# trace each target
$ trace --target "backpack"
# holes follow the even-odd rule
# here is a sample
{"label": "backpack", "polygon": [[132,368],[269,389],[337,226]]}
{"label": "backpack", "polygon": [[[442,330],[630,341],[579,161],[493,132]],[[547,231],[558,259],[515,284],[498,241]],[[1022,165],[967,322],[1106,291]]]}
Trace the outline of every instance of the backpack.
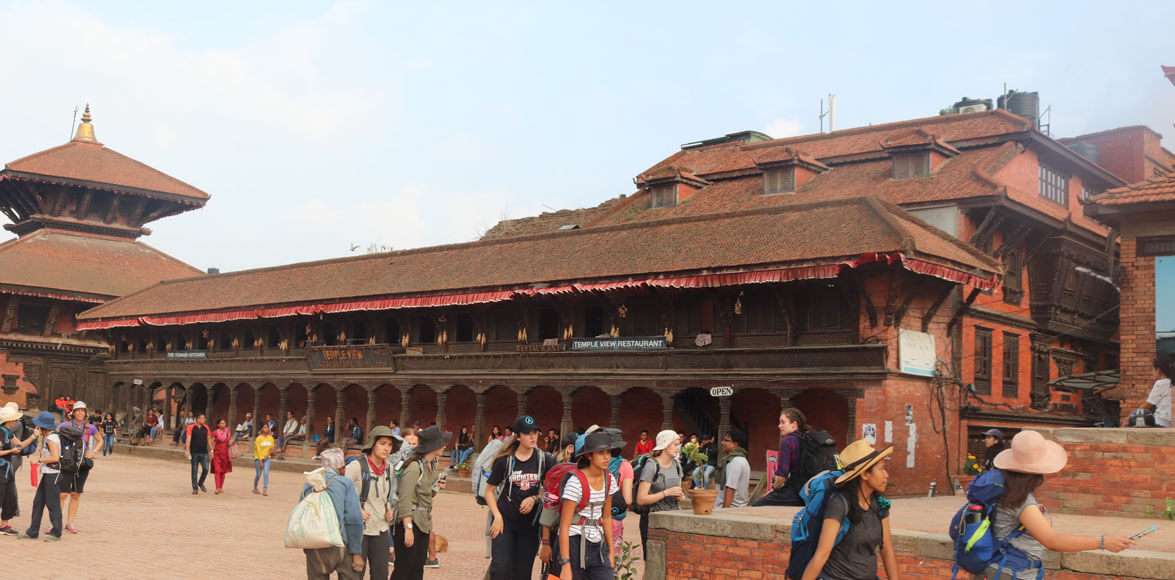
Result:
{"label": "backpack", "polygon": [[[790,557],[786,573],[787,578],[798,579],[802,577],[817,548],[822,529],[827,502],[835,488],[834,481],[844,473],[839,470],[829,470],[820,473],[808,480],[800,490],[800,497],[804,502],[804,506],[793,518],[790,535],[791,539]],[[851,521],[846,517],[842,521],[834,546],[840,543],[851,527]]]}
{"label": "backpack", "polygon": [[[360,463],[361,475],[360,506],[365,505],[369,496],[371,484],[372,474],[366,455],[362,454],[346,458],[345,466],[356,462]],[[396,496],[394,495],[396,478],[389,475],[388,479],[390,484],[389,497],[389,502]],[[391,467],[390,460],[388,467]]]}
{"label": "backpack", "polygon": [[473,481],[472,486],[477,504],[483,506],[487,505],[485,498],[485,490],[487,486],[487,481],[491,474],[493,462],[505,444],[501,439],[494,439],[479,453],[472,466]]}
{"label": "backpack", "polygon": [[827,432],[819,431],[807,431],[799,434],[799,440],[800,460],[796,472],[788,475],[788,484],[798,490],[811,478],[826,471],[836,470],[838,467],[836,459],[836,442]]}
{"label": "backpack", "polygon": [[345,544],[341,534],[338,513],[328,492],[325,470],[321,468],[304,474],[306,482],[311,488],[310,492],[295,506],[290,515],[284,537],[284,547],[310,550],[334,547],[341,547]]}
{"label": "backpack", "polygon": [[68,423],[59,428],[57,432],[61,441],[61,448],[59,464],[59,470],[63,473],[75,474],[81,471],[85,460],[82,439],[83,434],[80,428]]}
{"label": "backpack", "polygon": [[952,580],[956,577],[960,568],[975,574],[981,574],[991,565],[997,565],[997,577],[1002,577],[1003,570],[1008,569],[1014,577],[1023,570],[1038,569],[1037,580],[1044,579],[1043,563],[1029,557],[1026,553],[1012,545],[1011,541],[1024,534],[1024,529],[1019,527],[1002,540],[995,539],[993,521],[996,508],[1006,490],[1004,473],[996,468],[979,475],[968,488],[967,495],[968,502],[952,517],[949,532],[954,545],[954,564],[952,568]]}
{"label": "backpack", "polygon": [[[562,486],[565,487],[567,482],[573,477],[578,479],[581,489],[581,497],[576,509],[577,516],[572,523],[581,527],[589,526],[602,527],[600,521],[604,514],[603,508],[608,499],[607,492],[611,487],[614,481],[611,469],[604,472],[604,488],[605,493],[603,502],[597,502],[590,505],[591,493],[590,483],[585,473],[573,465],[573,468],[563,480]],[[579,567],[587,569],[587,533],[580,533],[580,556]],[[589,513],[594,513],[596,506],[599,506],[601,516],[597,518],[590,518],[578,514],[585,509],[589,509]],[[560,488],[560,499],[563,494]]]}
{"label": "backpack", "polygon": [[[634,475],[640,480],[640,474],[643,472],[645,465],[652,461],[656,467],[653,475],[652,482],[656,482],[661,473],[661,468],[660,463],[655,460],[650,453],[637,457],[634,462]],[[648,514],[654,504],[642,505],[638,502],[634,501],[631,510],[635,513],[642,515]],[[678,473],[682,474],[682,466],[674,459],[674,465]]]}
{"label": "backpack", "polygon": [[[612,503],[611,514],[613,520],[619,521],[624,519],[628,510],[628,505],[624,498],[621,486],[618,485],[618,489],[612,496]],[[609,472],[614,480],[620,482],[620,467],[625,460],[621,457],[615,457],[610,461],[609,468]]]}

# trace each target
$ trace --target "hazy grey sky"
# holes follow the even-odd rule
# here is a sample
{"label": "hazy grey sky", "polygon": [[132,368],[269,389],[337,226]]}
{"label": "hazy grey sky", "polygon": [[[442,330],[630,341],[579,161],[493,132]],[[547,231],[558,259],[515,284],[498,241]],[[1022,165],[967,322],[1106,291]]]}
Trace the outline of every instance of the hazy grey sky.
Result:
{"label": "hazy grey sky", "polygon": [[1167,134],[1175,117],[1175,90],[1160,76],[1160,64],[1175,64],[1175,2],[918,3],[457,2],[8,2],[0,0],[0,66],[6,83],[0,95],[0,159],[4,162],[67,141],[74,106],[92,102],[98,138],[105,144],[206,190],[214,197],[205,209],[155,223],[146,241],[201,268],[217,265],[226,270],[345,255],[353,244],[380,243],[402,248],[474,239],[499,219],[586,205],[632,190],[632,177],[689,141],[748,128],[783,136],[817,131],[818,98],[836,92],[840,128],[935,114],[962,96],[994,98],[1004,86],[1040,91],[1044,106],[1052,106],[1053,135],[1067,136],[1124,125],[1145,124]]}

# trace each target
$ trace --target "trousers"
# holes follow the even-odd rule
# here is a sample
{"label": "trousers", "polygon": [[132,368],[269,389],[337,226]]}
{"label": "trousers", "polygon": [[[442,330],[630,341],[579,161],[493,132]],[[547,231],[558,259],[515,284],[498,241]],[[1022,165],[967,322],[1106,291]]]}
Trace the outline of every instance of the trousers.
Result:
{"label": "trousers", "polygon": [[391,545],[391,529],[380,534],[372,536],[368,535],[363,535],[363,555],[367,562],[366,570],[372,580],[386,580],[389,576],[389,549]]}
{"label": "trousers", "polygon": [[597,543],[586,542],[585,567],[580,567],[581,549],[581,542],[577,536],[570,536],[570,557],[573,580],[612,580],[614,576],[614,570],[609,564],[606,554],[607,546],[602,542]]}
{"label": "trousers", "polygon": [[[210,470],[210,458],[208,454],[205,453],[201,454],[191,454],[191,482],[193,491],[196,491],[199,487],[203,486]],[[197,472],[198,467],[202,470],[198,478]]]}
{"label": "trousers", "polygon": [[421,532],[418,528],[414,529],[414,542],[412,547],[407,547],[404,543],[404,528],[402,522],[398,522],[394,531],[395,568],[391,580],[424,580],[424,565],[427,558],[427,552],[430,538],[430,534]]}
{"label": "trousers", "polygon": [[50,534],[57,537],[61,536],[63,531],[62,520],[62,513],[58,481],[60,474],[55,473],[51,474],[42,474],[34,499],[30,525],[26,533],[30,538],[39,536],[44,510],[48,508],[51,526]]}
{"label": "trousers", "polygon": [[491,548],[492,558],[490,569],[492,580],[529,580],[532,576],[533,567],[540,543],[540,538],[537,529],[528,525],[520,525],[507,521],[504,526],[502,533],[493,539]]}
{"label": "trousers", "polygon": [[362,573],[354,571],[351,565],[351,555],[346,553],[346,548],[327,548],[312,550],[304,550],[307,562],[307,580],[330,580],[333,573],[337,575],[338,580],[362,580]]}

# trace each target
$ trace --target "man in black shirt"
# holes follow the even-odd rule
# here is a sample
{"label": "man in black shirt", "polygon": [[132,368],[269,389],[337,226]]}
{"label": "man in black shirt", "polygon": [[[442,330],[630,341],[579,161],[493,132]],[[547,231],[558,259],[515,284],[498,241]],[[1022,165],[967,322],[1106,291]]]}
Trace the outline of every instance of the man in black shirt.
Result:
{"label": "man in black shirt", "polygon": [[[200,414],[195,422],[188,430],[185,453],[191,464],[191,474],[192,494],[197,495],[200,491],[207,493],[204,483],[207,477],[210,466],[210,451],[213,447],[211,430],[206,423],[206,418],[205,414]],[[197,466],[203,470],[197,479]]]}

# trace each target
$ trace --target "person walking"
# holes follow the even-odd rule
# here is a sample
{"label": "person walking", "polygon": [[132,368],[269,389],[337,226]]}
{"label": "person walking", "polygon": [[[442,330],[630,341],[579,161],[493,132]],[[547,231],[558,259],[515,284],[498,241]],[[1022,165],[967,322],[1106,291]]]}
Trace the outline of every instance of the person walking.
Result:
{"label": "person walking", "polygon": [[[363,550],[363,518],[357,493],[352,482],[343,475],[345,460],[343,450],[325,444],[313,460],[319,464],[324,477],[326,491],[338,516],[340,532],[345,546],[303,550],[306,557],[308,580],[329,580],[334,573],[339,580],[362,580],[364,567]],[[301,499],[313,492],[320,491],[308,483],[304,486]]]}
{"label": "person walking", "polygon": [[651,458],[645,462],[638,476],[638,488],[636,501],[638,506],[647,506],[646,513],[641,514],[639,528],[644,560],[648,559],[647,544],[649,519],[652,513],[678,509],[678,501],[684,494],[682,487],[683,471],[678,459],[680,448],[679,435],[672,430],[663,430],[657,434],[654,446],[651,451]]}
{"label": "person walking", "polygon": [[34,419],[33,423],[37,430],[38,442],[37,452],[31,462],[40,465],[40,479],[34,498],[30,525],[26,532],[17,538],[24,539],[36,539],[40,534],[40,529],[44,511],[48,509],[51,527],[45,541],[59,541],[63,533],[62,514],[59,483],[60,473],[58,466],[60,458],[61,444],[59,435],[53,431],[56,426],[55,417],[51,412],[43,411]]}
{"label": "person walking", "polygon": [[[263,424],[259,433],[254,439],[253,447],[254,451],[255,475],[252,493],[268,496],[269,477],[272,459],[271,453],[276,444],[275,440],[268,426]],[[263,483],[263,488],[259,493],[258,486],[259,481]]]}
{"label": "person walking", "polygon": [[118,429],[117,423],[111,413],[107,413],[100,424],[100,428],[103,438],[103,445],[102,450],[103,456],[108,456],[113,453]]}
{"label": "person walking", "polygon": [[493,517],[490,532],[492,542],[490,571],[492,580],[525,580],[530,578],[540,543],[539,516],[542,510],[541,487],[547,472],[555,463],[555,458],[548,453],[537,448],[538,424],[532,416],[526,415],[515,420],[512,430],[518,435],[493,462],[485,493],[485,499]]}
{"label": "person walking", "polygon": [[[1022,534],[1012,538],[1009,544],[1027,555],[1032,563],[1040,565],[1016,573],[1015,580],[1028,580],[1037,578],[1047,550],[1068,553],[1102,549],[1117,553],[1133,546],[1133,539],[1124,536],[1078,535],[1062,533],[1056,530],[1033,494],[1045,481],[1045,477],[1061,472],[1067,464],[1067,453],[1060,444],[1047,440],[1038,432],[1029,430],[1020,432],[1013,437],[1010,448],[1001,452],[994,460],[994,467],[1004,472],[1005,491],[997,506],[992,520],[993,534],[997,541],[1004,541],[1017,530],[1023,530]],[[984,578],[996,580],[997,568],[994,564],[985,571]]]}
{"label": "person walking", "polygon": [[232,454],[231,449],[234,445],[232,432],[228,429],[227,422],[223,419],[219,419],[212,435],[213,450],[211,464],[215,482],[215,495],[222,494],[226,477],[232,470]]}
{"label": "person walking", "polygon": [[83,401],[76,401],[71,408],[68,420],[58,425],[58,430],[69,425],[81,433],[80,442],[83,454],[83,463],[76,472],[68,473],[61,471],[59,485],[63,510],[65,514],[65,531],[75,535],[80,531],[73,525],[80,507],[80,500],[93,465],[93,458],[103,449],[103,442],[98,436],[98,428],[87,421],[88,408]]}
{"label": "person walking", "polygon": [[753,503],[754,507],[769,506],[800,506],[804,504],[798,493],[805,482],[798,477],[790,477],[801,470],[801,435],[809,430],[806,416],[797,408],[785,408],[780,413],[778,427],[781,438],[780,443],[778,462],[771,486],[773,490]]}
{"label": "person walking", "polygon": [[417,445],[400,470],[397,484],[399,497],[395,513],[396,524],[394,532],[396,566],[391,580],[422,580],[432,526],[432,513],[435,494],[446,485],[437,466],[438,458],[452,438],[452,433],[441,432],[435,425],[419,432]]}
{"label": "person walking", "polygon": [[587,435],[577,454],[577,469],[566,481],[562,491],[559,536],[559,557],[556,563],[561,580],[608,580],[614,578],[614,558],[610,547],[614,540],[611,522],[614,493],[620,490],[617,480],[610,474],[609,466],[613,458],[612,450],[618,443],[621,449],[625,443],[608,430],[598,430]]}
{"label": "person walking", "polygon": [[[204,484],[208,474],[210,465],[210,453],[213,449],[212,432],[206,422],[206,416],[202,413],[196,417],[195,422],[188,426],[186,433],[185,454],[191,465],[191,478],[192,494],[196,495],[200,492],[208,493]],[[197,479],[197,470],[199,466],[200,474]]]}
{"label": "person walking", "polygon": [[[853,442],[838,455],[845,466],[844,473],[834,481],[835,490],[826,500],[822,527],[815,552],[804,571],[802,580],[857,580],[865,578],[877,578],[877,559],[880,554],[888,579],[900,580],[889,517],[889,502],[882,496],[888,485],[886,460],[893,452],[892,446],[882,450],[875,450],[867,439],[861,439]],[[838,544],[837,537],[845,518],[852,524]]]}
{"label": "person walking", "polygon": [[25,440],[20,439],[17,433],[21,428],[21,419],[24,415],[14,403],[0,407],[0,535],[18,535],[17,531],[10,523],[19,513],[16,473],[20,458],[27,446],[36,438],[32,434]]}
{"label": "person walking", "polygon": [[391,545],[390,528],[395,514],[390,502],[391,492],[391,479],[394,475],[394,468],[388,461],[395,443],[390,428],[378,425],[372,431],[363,447],[361,456],[347,464],[345,474],[360,494],[360,504],[364,521],[362,554],[365,559],[370,578],[383,580],[388,578],[388,553]]}
{"label": "person walking", "polygon": [[1005,435],[1000,429],[989,429],[983,433],[985,449],[984,460],[982,464],[983,471],[988,471],[994,468],[994,459],[998,454],[1007,449],[1007,445]]}
{"label": "person walking", "polygon": [[725,434],[720,442],[723,453],[715,471],[719,494],[716,499],[716,508],[740,508],[749,505],[749,489],[751,470],[747,457],[746,445],[746,435],[736,430]]}

